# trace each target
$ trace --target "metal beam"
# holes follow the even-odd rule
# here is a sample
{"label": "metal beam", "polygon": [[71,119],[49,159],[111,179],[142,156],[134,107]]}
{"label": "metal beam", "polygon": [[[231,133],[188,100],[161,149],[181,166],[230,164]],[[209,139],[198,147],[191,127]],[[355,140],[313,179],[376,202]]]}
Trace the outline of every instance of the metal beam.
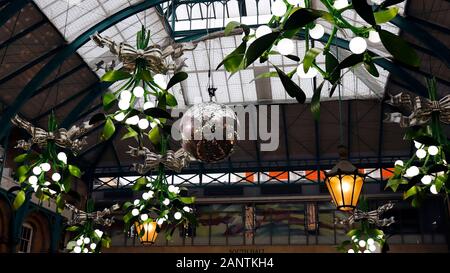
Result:
{"label": "metal beam", "polygon": [[[101,32],[129,17],[144,10],[148,9],[168,0],[147,0],[125,8],[119,11],[90,28],[79,36],[74,40],[59,51],[34,77],[24,88],[20,94],[16,98],[14,102],[1,117],[0,122],[0,139],[5,133],[5,129],[11,125],[10,120],[20,109],[32,95],[38,87],[44,82],[47,77],[79,48],[90,40],[90,36],[97,32]],[[30,1],[28,0],[18,0],[15,2]],[[0,19],[0,25],[4,24]]]}
{"label": "metal beam", "polygon": [[2,43],[0,45],[0,49],[4,49],[3,48],[8,46],[18,40],[37,29],[49,22],[45,19],[43,19],[29,27],[13,36]]}
{"label": "metal beam", "polygon": [[1,85],[10,80],[21,74],[27,70],[43,61],[60,50],[63,46],[64,45],[60,45],[56,47],[36,58],[30,62],[24,65],[18,69],[12,72],[4,77],[0,79],[0,85]]}
{"label": "metal beam", "polygon": [[2,26],[13,16],[18,12],[27,4],[32,0],[14,0],[14,1],[4,8],[0,13],[0,26]]}

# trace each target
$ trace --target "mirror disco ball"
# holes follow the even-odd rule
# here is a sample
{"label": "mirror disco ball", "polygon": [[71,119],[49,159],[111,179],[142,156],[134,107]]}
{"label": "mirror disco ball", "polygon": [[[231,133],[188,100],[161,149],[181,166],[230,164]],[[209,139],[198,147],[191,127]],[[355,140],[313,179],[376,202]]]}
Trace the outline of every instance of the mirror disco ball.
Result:
{"label": "mirror disco ball", "polygon": [[183,149],[196,159],[206,163],[219,161],[228,157],[232,152],[238,138],[237,130],[239,123],[235,112],[228,106],[211,102],[208,102],[195,105],[188,109],[181,119],[180,126],[182,141],[182,145]]}

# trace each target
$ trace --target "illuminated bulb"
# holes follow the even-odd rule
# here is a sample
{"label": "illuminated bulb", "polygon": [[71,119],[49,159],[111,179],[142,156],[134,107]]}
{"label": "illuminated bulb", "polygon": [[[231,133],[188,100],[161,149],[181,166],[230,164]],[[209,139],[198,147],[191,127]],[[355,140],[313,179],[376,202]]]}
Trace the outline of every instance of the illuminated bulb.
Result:
{"label": "illuminated bulb", "polygon": [[323,25],[317,24],[313,28],[309,30],[309,35],[314,39],[318,39],[322,38],[325,32]]}
{"label": "illuminated bulb", "polygon": [[426,157],[427,153],[424,149],[418,149],[416,152],[416,156],[420,159],[422,159]]}
{"label": "illuminated bulb", "polygon": [[38,180],[39,179],[35,176],[30,176],[28,179],[29,183],[32,184],[37,184]]}
{"label": "illuminated bulb", "polygon": [[126,124],[133,125],[137,125],[139,122],[139,118],[136,114],[135,116],[133,116],[129,118],[125,121]]}
{"label": "illuminated bulb", "polygon": [[88,253],[88,249],[86,248],[84,248],[83,251],[83,253]]}
{"label": "illuminated bulb", "polygon": [[81,247],[77,246],[75,247],[74,248],[74,252],[77,253],[81,253]]}
{"label": "illuminated bulb", "polygon": [[180,212],[176,212],[174,215],[174,218],[177,220],[181,219],[182,215]]}
{"label": "illuminated bulb", "polygon": [[431,193],[436,195],[437,194],[438,194],[437,190],[436,185],[433,184],[430,188],[430,191]]}
{"label": "illuminated bulb", "polygon": [[97,236],[101,238],[103,234],[103,232],[101,230],[97,229],[93,232],[95,232]]}
{"label": "illuminated bulb", "polygon": [[360,250],[356,253],[362,253]]}
{"label": "illuminated bulb", "polygon": [[52,176],[52,180],[56,182],[60,180],[61,179],[61,175],[58,173],[54,173]]}
{"label": "illuminated bulb", "polygon": [[379,35],[377,31],[372,31],[374,30],[370,31],[369,30],[369,35],[368,40],[373,43],[379,43],[381,40]]}
{"label": "illuminated bulb", "polygon": [[303,64],[300,64],[297,68],[297,74],[300,78],[304,79],[308,79],[313,78],[318,75],[316,74],[318,73],[316,68],[312,67],[309,68],[308,72],[306,72],[305,73]]}
{"label": "illuminated bulb", "polygon": [[369,245],[368,249],[372,252],[376,251],[376,247],[373,243],[372,245]]}
{"label": "illuminated bulb", "polygon": [[157,224],[160,225],[162,225],[164,223],[165,219],[163,218],[161,218],[157,220]]}
{"label": "illuminated bulb", "polygon": [[164,198],[163,204],[167,206],[170,204],[170,201],[167,197],[165,200]]}
{"label": "illuminated bulb", "polygon": [[84,244],[89,244],[90,242],[90,238],[84,238],[84,241],[83,239]]}
{"label": "illuminated bulb", "polygon": [[365,40],[361,37],[355,37],[353,38],[352,38],[349,44],[349,47],[352,52],[356,54],[362,54],[367,48],[367,44]]}
{"label": "illuminated bulb", "polygon": [[48,172],[51,168],[51,165],[48,163],[42,163],[40,166],[40,167],[44,172]]}
{"label": "illuminated bulb", "polygon": [[374,245],[375,242],[374,239],[370,238],[367,240],[367,244],[370,245]]}
{"label": "illuminated bulb", "polygon": [[421,178],[421,182],[425,185],[429,185],[432,181],[432,179],[433,181],[432,176],[428,175],[426,175]]}
{"label": "illuminated bulb", "polygon": [[124,100],[120,100],[118,104],[119,109],[123,110],[127,110],[130,106],[130,105],[129,101]]}
{"label": "illuminated bulb", "polygon": [[306,1],[302,0],[287,0],[287,2],[291,5],[299,5],[301,7],[305,7],[305,3],[304,2]]}
{"label": "illuminated bulb", "polygon": [[280,40],[277,45],[278,52],[282,55],[289,55],[293,53],[295,47],[293,41],[290,39],[284,38]]}
{"label": "illuminated bulb", "polygon": [[95,243],[91,243],[90,246],[91,249],[94,250],[96,249],[97,245]]}
{"label": "illuminated bulb", "polygon": [[156,84],[163,89],[166,89],[167,85],[165,76],[162,74],[157,74],[153,76],[153,79]]}
{"label": "illuminated bulb", "polygon": [[40,167],[37,166],[32,169],[33,174],[38,175],[40,175],[42,171]]}
{"label": "illuminated bulb", "polygon": [[406,172],[406,176],[411,177],[413,177],[419,174],[420,172],[419,168],[415,166],[412,166],[408,168]]}
{"label": "illuminated bulb", "polygon": [[145,110],[150,109],[148,108],[153,108],[155,105],[153,102],[149,101],[148,101],[144,103],[143,108]]}
{"label": "illuminated bulb", "polygon": [[186,206],[184,206],[183,209],[185,212],[190,212],[190,208]]}
{"label": "illuminated bulb", "polygon": [[144,89],[140,86],[138,86],[134,88],[133,91],[134,96],[136,96],[138,98],[143,97],[144,93]]}
{"label": "illuminated bulb", "polygon": [[138,199],[136,199],[133,204],[136,206],[140,204],[140,200]]}
{"label": "illuminated bulb", "polygon": [[150,199],[150,196],[148,192],[144,192],[142,195],[142,197],[145,201],[146,200]]}
{"label": "illuminated bulb", "polygon": [[394,165],[397,166],[403,166],[404,164],[402,160],[398,160],[396,161],[395,161]]}
{"label": "illuminated bulb", "polygon": [[47,181],[46,182],[45,181],[43,185],[47,187],[51,185],[51,183]]}
{"label": "illuminated bulb", "polygon": [[428,153],[433,156],[437,155],[437,154],[439,151],[438,147],[434,146],[430,146],[428,149]]}
{"label": "illuminated bulb", "polygon": [[133,209],[132,211],[132,215],[135,216],[139,215],[139,210],[137,209]]}
{"label": "illuminated bulb", "polygon": [[59,152],[57,156],[58,160],[59,160],[66,164],[67,162],[67,156],[64,152],[60,152],[60,154]]}
{"label": "illuminated bulb", "polygon": [[83,240],[82,239],[78,239],[76,242],[77,245],[80,246],[83,244]]}
{"label": "illuminated bulb", "polygon": [[147,129],[149,126],[149,122],[148,120],[144,118],[144,119],[139,120],[138,125],[139,128],[143,130]]}
{"label": "illuminated bulb", "polygon": [[257,38],[259,38],[272,32],[272,29],[268,26],[266,25],[262,25],[260,26],[256,29],[255,36]]}
{"label": "illuminated bulb", "polygon": [[363,251],[365,252],[363,253],[371,253],[371,251],[367,249]]}
{"label": "illuminated bulb", "polygon": [[121,100],[125,101],[130,102],[132,95],[130,91],[126,90],[125,90],[121,92],[120,96],[120,100]]}
{"label": "illuminated bulb", "polygon": [[114,117],[115,120],[120,122],[124,120],[125,118],[125,114],[122,112],[121,112],[116,115]]}
{"label": "illuminated bulb", "polygon": [[148,219],[148,215],[146,214],[142,214],[140,217],[140,218],[142,221],[146,221]]}
{"label": "illuminated bulb", "polygon": [[273,3],[272,4],[272,9],[271,7],[272,14],[279,17],[284,16],[287,10],[287,6],[286,5],[283,1],[284,0],[277,0]]}
{"label": "illuminated bulb", "polygon": [[416,149],[419,149],[423,147],[424,145],[421,143],[414,140],[414,144]]}
{"label": "illuminated bulb", "polygon": [[366,245],[366,241],[362,240],[360,240],[358,244],[359,244],[360,247],[365,247]]}
{"label": "illuminated bulb", "polygon": [[347,0],[336,0],[333,5],[335,9],[341,9],[347,7],[349,5]]}
{"label": "illuminated bulb", "polygon": [[154,194],[154,192],[150,190],[149,192],[148,190],[149,198],[153,198]]}
{"label": "illuminated bulb", "polygon": [[353,242],[357,243],[359,241],[356,237],[353,241]]}

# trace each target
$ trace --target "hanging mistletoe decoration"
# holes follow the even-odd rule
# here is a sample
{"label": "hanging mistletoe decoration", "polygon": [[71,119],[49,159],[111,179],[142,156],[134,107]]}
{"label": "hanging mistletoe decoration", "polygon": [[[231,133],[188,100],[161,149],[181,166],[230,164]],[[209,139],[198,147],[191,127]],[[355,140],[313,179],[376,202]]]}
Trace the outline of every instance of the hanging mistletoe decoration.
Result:
{"label": "hanging mistletoe decoration", "polygon": [[[125,43],[118,45],[108,37],[102,37],[97,34],[91,38],[100,46],[107,45],[112,53],[117,55],[119,59],[124,65],[124,69],[108,71],[101,79],[110,82],[125,81],[117,90],[103,95],[103,105],[106,113],[115,107],[117,110],[110,114],[98,114],[92,118],[91,122],[102,120],[105,122],[101,138],[105,140],[111,138],[116,132],[115,122],[126,128],[128,132],[121,139],[134,138],[137,142],[137,147],[130,146],[128,153],[131,157],[143,159],[143,163],[133,163],[134,170],[143,175],[152,170],[156,170],[158,176],[149,178],[145,176],[138,179],[132,189],[141,194],[142,198],[136,200],[132,203],[127,201],[123,206],[125,213],[123,219],[125,223],[125,230],[128,231],[131,225],[135,225],[139,231],[139,236],[143,237],[147,229],[139,227],[156,226],[157,234],[163,227],[172,228],[167,234],[168,239],[178,225],[196,224],[196,220],[189,205],[193,204],[195,198],[186,196],[187,191],[168,184],[165,173],[166,169],[179,171],[189,163],[189,155],[183,150],[173,151],[168,149],[168,141],[170,130],[168,122],[172,118],[169,112],[169,108],[177,106],[177,100],[168,90],[188,77],[185,72],[179,72],[181,56],[184,50],[192,50],[196,47],[191,44],[173,44],[163,49],[157,45],[150,45],[150,32],[143,27],[137,34],[137,45],[136,49]],[[144,146],[144,138],[149,139],[154,147],[148,148]],[[167,72],[175,73],[166,84]],[[169,55],[174,63],[170,63]],[[156,149],[159,153],[150,150]]]}
{"label": "hanging mistletoe decoration", "polygon": [[[248,67],[258,60],[260,63],[269,62],[272,55],[280,55],[298,63],[297,68],[287,72],[272,64],[276,71],[264,73],[256,76],[256,79],[272,77],[279,77],[288,95],[301,103],[305,103],[306,97],[305,93],[291,78],[296,74],[302,79],[313,78],[319,73],[324,80],[314,92],[311,103],[311,110],[316,118],[319,118],[321,93],[325,80],[332,84],[329,93],[330,98],[343,76],[342,70],[362,64],[371,75],[378,78],[379,74],[374,63],[374,58],[383,58],[367,50],[366,38],[373,43],[382,43],[389,53],[399,62],[415,67],[419,67],[419,59],[417,54],[403,39],[392,33],[383,29],[382,25],[395,17],[399,11],[398,7],[392,6],[404,1],[385,1],[378,6],[370,5],[365,0],[354,1],[350,4],[345,0],[319,0],[327,10],[312,9],[312,0],[298,1],[275,0],[272,4],[271,10],[273,15],[267,25],[263,25],[254,30],[247,25],[232,21],[225,27],[225,35],[234,34],[236,28],[242,29],[244,33],[241,44],[233,51],[224,58],[217,68],[224,66],[225,70],[233,74]],[[350,40],[349,47],[353,54],[349,56],[340,62],[330,49],[339,31],[349,31],[355,36]],[[361,26],[352,25],[342,14],[349,10],[354,10],[367,24]],[[297,40],[299,36],[304,36],[306,49],[303,58],[295,55],[293,38]],[[320,19],[332,25],[332,32],[325,41],[324,37],[324,28],[320,23]],[[325,44],[323,48],[311,47],[311,41],[323,39]],[[325,66],[323,67],[316,63],[316,58],[321,55],[325,56]]]}
{"label": "hanging mistletoe decoration", "polygon": [[75,232],[77,234],[67,243],[66,249],[73,253],[99,253],[103,247],[110,248],[111,240],[103,231],[94,227],[99,225],[108,227],[114,222],[114,218],[107,218],[106,216],[110,215],[112,211],[116,210],[120,207],[116,204],[109,209],[104,209],[102,212],[98,211],[94,212],[94,204],[92,200],[88,200],[86,207],[86,212],[79,210],[72,205],[66,204],[66,207],[74,213],[74,218],[70,220],[68,224],[70,225],[66,230],[71,232]]}
{"label": "hanging mistletoe decoration", "polygon": [[32,191],[39,200],[45,201],[51,198],[56,199],[57,211],[60,212],[64,209],[64,194],[77,194],[71,190],[71,183],[73,178],[81,178],[82,173],[78,167],[68,162],[68,157],[65,151],[76,153],[80,151],[86,143],[84,139],[77,139],[89,129],[92,125],[85,123],[80,127],[74,126],[68,130],[61,128],[59,130],[54,114],[49,116],[48,127],[48,131],[35,126],[18,116],[12,119],[13,124],[25,130],[31,135],[31,139],[27,141],[23,140],[19,140],[16,147],[26,152],[17,156],[14,160],[19,166],[16,171],[16,176],[20,185],[20,189],[17,194],[13,204],[14,208],[17,209],[24,203],[27,191]]}
{"label": "hanging mistletoe decoration", "polygon": [[389,226],[395,222],[394,217],[386,218],[382,218],[383,214],[394,207],[394,204],[390,202],[379,207],[376,210],[368,211],[368,205],[367,200],[361,198],[357,209],[346,219],[337,221],[338,224],[343,224],[356,227],[349,231],[347,235],[350,239],[343,242],[338,246],[338,250],[349,253],[370,253],[381,252],[387,249],[386,238],[384,233],[380,228]]}
{"label": "hanging mistletoe decoration", "polygon": [[399,160],[395,162],[394,174],[389,180],[387,186],[396,192],[400,185],[404,185],[409,188],[404,193],[404,199],[412,198],[412,205],[418,207],[426,197],[427,193],[437,194],[441,193],[447,196],[450,192],[450,169],[447,161],[450,159],[450,146],[442,127],[441,122],[450,122],[450,95],[438,100],[436,86],[436,80],[428,80],[429,94],[429,99],[417,97],[414,100],[407,94],[402,93],[391,98],[387,103],[397,107],[406,106],[412,113],[408,116],[404,116],[399,113],[389,113],[386,118],[385,122],[394,122],[399,123],[401,127],[415,126],[409,128],[404,138],[413,142],[416,150],[413,156],[406,162]]}

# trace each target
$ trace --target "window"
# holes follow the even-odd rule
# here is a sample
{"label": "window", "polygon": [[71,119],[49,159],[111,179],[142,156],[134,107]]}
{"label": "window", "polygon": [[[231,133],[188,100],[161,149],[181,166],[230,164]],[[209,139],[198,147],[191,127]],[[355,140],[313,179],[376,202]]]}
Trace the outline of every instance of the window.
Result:
{"label": "window", "polygon": [[22,226],[19,243],[19,248],[18,252],[21,253],[29,253],[31,252],[31,248],[33,233],[33,229],[31,225],[26,223],[25,222]]}

